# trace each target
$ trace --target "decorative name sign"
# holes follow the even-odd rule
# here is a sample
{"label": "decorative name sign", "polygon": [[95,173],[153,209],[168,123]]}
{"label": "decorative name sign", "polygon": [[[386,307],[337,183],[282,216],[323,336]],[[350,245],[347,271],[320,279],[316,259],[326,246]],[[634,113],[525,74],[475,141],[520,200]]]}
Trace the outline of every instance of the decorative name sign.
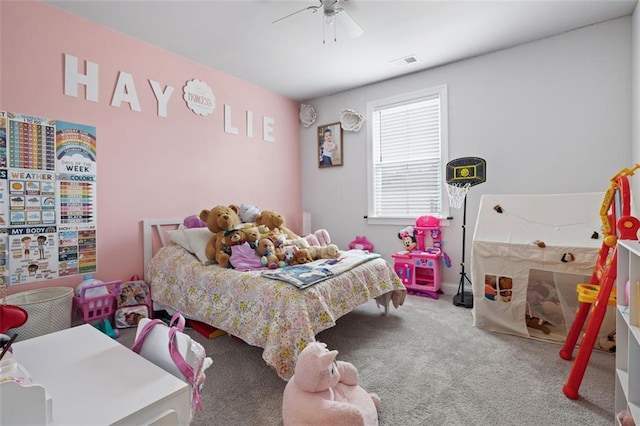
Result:
{"label": "decorative name sign", "polygon": [[[84,73],[78,71],[79,62],[77,57],[64,53],[64,95],[78,98],[79,85],[85,86],[85,99],[94,102],[98,102],[98,82],[99,68],[98,64],[88,61],[84,61]],[[216,106],[215,97],[212,90],[206,83],[196,79],[191,79],[185,84],[183,97],[189,109],[201,116],[211,115]],[[141,112],[142,108],[139,101],[133,77],[130,73],[120,71],[111,98],[110,105],[119,108],[125,102],[132,111]],[[148,80],[157,102],[157,115],[161,117],[168,117],[168,104],[175,89],[167,85],[163,90],[161,83],[152,80]],[[267,116],[262,116],[262,139],[266,142],[275,142],[275,119]],[[225,105],[224,112],[224,129],[226,133],[238,135],[238,129],[232,124],[232,109],[230,105]],[[246,110],[245,122],[246,136],[253,137],[254,120],[252,111]]]}
{"label": "decorative name sign", "polygon": [[191,109],[194,113],[202,116],[206,116],[212,113],[215,107],[215,97],[211,88],[206,83],[196,79],[194,79],[187,82],[183,89],[184,93],[183,98],[186,102],[189,109]]}

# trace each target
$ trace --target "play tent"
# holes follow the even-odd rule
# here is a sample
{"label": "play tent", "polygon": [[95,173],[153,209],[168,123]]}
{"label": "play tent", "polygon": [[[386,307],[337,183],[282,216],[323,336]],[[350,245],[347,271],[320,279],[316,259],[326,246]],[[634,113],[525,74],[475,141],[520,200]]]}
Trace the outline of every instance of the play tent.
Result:
{"label": "play tent", "polygon": [[[573,321],[578,305],[576,284],[589,282],[602,241],[600,210],[604,193],[579,193],[575,194],[529,195],[482,195],[473,238],[471,256],[471,272],[474,298],[473,313],[474,325],[481,329],[555,341],[564,341]],[[605,335],[615,329],[615,314],[608,311],[600,333]]]}

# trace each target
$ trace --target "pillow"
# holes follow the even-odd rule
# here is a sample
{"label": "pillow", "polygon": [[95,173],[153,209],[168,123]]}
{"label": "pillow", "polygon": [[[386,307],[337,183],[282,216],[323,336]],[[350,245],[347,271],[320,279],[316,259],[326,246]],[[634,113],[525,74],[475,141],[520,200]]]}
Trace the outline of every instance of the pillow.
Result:
{"label": "pillow", "polygon": [[172,242],[182,247],[188,251],[193,252],[190,246],[186,236],[182,227],[179,227],[178,229],[166,231],[166,233],[169,237]]}
{"label": "pillow", "polygon": [[208,259],[205,254],[205,249],[207,244],[213,235],[213,233],[207,228],[191,228],[187,229],[182,229],[190,248],[189,250],[205,265],[209,265],[215,262]]}

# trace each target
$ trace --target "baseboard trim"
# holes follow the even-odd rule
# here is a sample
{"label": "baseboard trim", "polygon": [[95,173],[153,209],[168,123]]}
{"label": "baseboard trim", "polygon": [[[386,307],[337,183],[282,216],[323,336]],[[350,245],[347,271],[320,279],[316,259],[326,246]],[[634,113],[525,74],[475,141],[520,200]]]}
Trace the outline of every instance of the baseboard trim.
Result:
{"label": "baseboard trim", "polygon": [[441,288],[441,289],[445,295],[449,295],[451,296],[456,295],[458,290],[459,284],[455,283],[442,283]]}

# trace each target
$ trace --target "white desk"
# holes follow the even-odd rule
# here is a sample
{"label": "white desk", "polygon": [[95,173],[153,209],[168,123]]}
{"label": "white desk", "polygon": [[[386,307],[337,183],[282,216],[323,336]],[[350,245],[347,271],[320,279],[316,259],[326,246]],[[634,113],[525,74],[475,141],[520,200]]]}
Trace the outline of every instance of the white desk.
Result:
{"label": "white desk", "polygon": [[188,425],[190,420],[190,391],[188,385],[89,325],[83,325],[58,332],[15,343],[12,348],[15,359],[29,371],[34,382],[43,385],[52,399],[52,425],[132,425],[155,424]]}

